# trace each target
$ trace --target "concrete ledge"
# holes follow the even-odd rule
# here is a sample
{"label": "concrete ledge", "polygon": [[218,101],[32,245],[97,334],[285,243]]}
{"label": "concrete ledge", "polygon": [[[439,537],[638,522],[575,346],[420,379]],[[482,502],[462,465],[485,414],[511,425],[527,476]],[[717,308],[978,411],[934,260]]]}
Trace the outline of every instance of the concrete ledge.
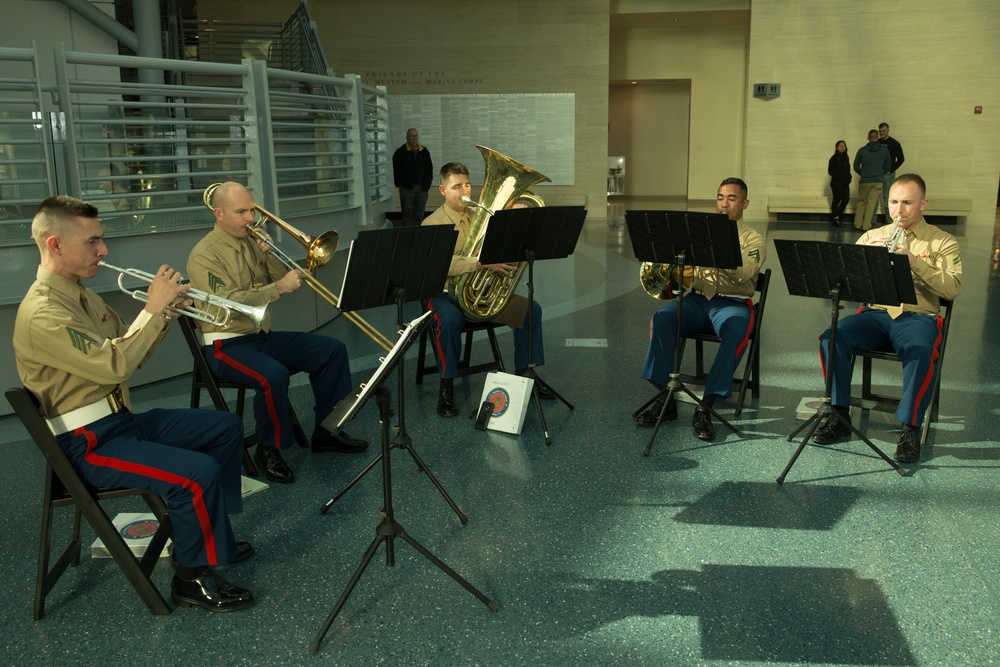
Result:
{"label": "concrete ledge", "polygon": [[[767,206],[768,213],[811,213],[830,214],[830,201],[828,197],[818,196],[782,194],[778,195],[768,195]],[[972,200],[967,198],[934,198],[929,200],[925,214],[935,216],[954,216],[961,217],[968,216],[972,206]],[[853,213],[857,200],[852,198],[844,212]]]}

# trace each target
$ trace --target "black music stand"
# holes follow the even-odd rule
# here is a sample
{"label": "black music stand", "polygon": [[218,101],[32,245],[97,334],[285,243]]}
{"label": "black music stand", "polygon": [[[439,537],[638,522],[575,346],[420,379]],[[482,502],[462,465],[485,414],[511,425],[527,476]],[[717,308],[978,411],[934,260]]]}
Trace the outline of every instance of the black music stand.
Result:
{"label": "black music stand", "polygon": [[[360,232],[351,246],[339,306],[342,311],[353,311],[396,303],[398,330],[403,331],[403,305],[406,301],[426,298],[442,292],[458,232],[450,225],[432,225],[424,227],[408,227]],[[405,406],[404,361],[401,356],[398,360],[398,402],[399,430],[392,442],[392,446],[407,450],[421,471],[425,473],[464,525],[468,519],[415,451],[405,426]],[[337,494],[321,507],[321,513],[326,513],[331,506],[376,465],[383,455],[379,454]],[[331,432],[336,425],[333,412],[322,424]]]}
{"label": "black music stand", "polygon": [[402,365],[403,355],[429,320],[432,311],[428,311],[402,328],[399,339],[367,382],[359,385],[352,394],[340,401],[323,425],[337,433],[353,418],[368,399],[374,394],[380,417],[381,452],[383,479],[383,505],[380,511],[382,519],[376,528],[376,536],[365,552],[361,562],[321,629],[309,646],[310,652],[317,653],[320,644],[383,541],[386,545],[386,564],[390,567],[394,565],[394,538],[401,538],[480,600],[492,611],[497,611],[498,605],[411,537],[394,518],[392,499],[391,466],[390,453],[393,446],[399,446],[390,443],[389,424],[393,414],[390,407],[392,393],[383,385],[395,365]]}
{"label": "black music stand", "polygon": [[[626,211],[626,221],[636,258],[642,262],[676,264],[681,277],[686,265],[721,269],[734,269],[743,265],[737,225],[724,214],[713,214],[684,211]],[[660,398],[665,399],[656,423],[642,455],[648,456],[670,401],[678,391],[683,391],[699,406],[707,411],[738,436],[743,437],[743,433],[708,406],[680,381],[682,311],[685,290],[681,289],[677,297],[674,360],[668,384],[632,414],[634,418]]]}
{"label": "black music stand", "polygon": [[545,386],[572,411],[575,407],[538,375],[533,360],[533,318],[530,314],[534,300],[534,288],[533,267],[536,260],[566,258],[574,252],[586,215],[586,210],[581,206],[516,208],[497,211],[491,218],[483,242],[479,258],[480,264],[527,262],[528,277],[527,281],[529,309],[528,326],[528,366],[534,379],[532,393],[546,445],[552,444],[538,392],[539,385]]}
{"label": "black music stand", "polygon": [[897,306],[902,303],[916,303],[916,297],[908,261],[906,255],[889,253],[885,247],[825,242],[776,239],[774,243],[790,295],[832,299],[830,333],[825,392],[821,405],[813,416],[787,436],[786,440],[791,442],[798,433],[809,427],[805,436],[777,480],[780,485],[824,418],[832,415],[852,432],[902,476],[907,473],[869,440],[861,431],[834,409],[831,402],[834,370],[832,358],[835,353],[837,328],[841,300]]}

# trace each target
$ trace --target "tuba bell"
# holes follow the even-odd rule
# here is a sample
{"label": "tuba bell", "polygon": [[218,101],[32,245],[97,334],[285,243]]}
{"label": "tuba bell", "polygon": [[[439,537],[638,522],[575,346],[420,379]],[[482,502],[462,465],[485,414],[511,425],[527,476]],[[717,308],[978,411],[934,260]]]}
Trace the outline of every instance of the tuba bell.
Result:
{"label": "tuba bell", "polygon": [[643,262],[640,266],[640,283],[645,291],[654,298],[667,301],[672,300],[682,291],[686,291],[690,288],[694,274],[694,267],[689,265],[684,266],[683,282],[680,278],[680,273],[678,265],[665,263]]}
{"label": "tuba bell", "polygon": [[[544,206],[544,200],[527,191],[531,186],[551,179],[505,155],[484,146],[476,145],[485,160],[486,172],[484,182],[478,201],[469,215],[471,224],[465,244],[460,253],[461,257],[478,257],[487,228],[487,223],[493,212],[511,207],[520,200],[530,205]],[[450,278],[448,290],[450,299],[469,321],[484,321],[492,319],[502,312],[513,295],[525,267],[523,262],[519,262],[509,276],[504,276],[490,269],[483,269]]]}

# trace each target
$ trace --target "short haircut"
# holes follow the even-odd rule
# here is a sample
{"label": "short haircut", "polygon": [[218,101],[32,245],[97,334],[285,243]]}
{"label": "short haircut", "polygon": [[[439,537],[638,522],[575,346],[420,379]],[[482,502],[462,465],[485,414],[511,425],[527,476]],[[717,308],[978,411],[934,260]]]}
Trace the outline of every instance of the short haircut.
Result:
{"label": "short haircut", "polygon": [[880,129],[885,128],[886,130],[890,129],[888,124],[884,122],[883,122],[878,125],[879,130]]}
{"label": "short haircut", "polygon": [[456,162],[451,162],[444,165],[440,170],[440,180],[443,185],[451,176],[458,175],[469,175],[468,169],[463,164]]}
{"label": "short haircut", "polygon": [[921,199],[926,197],[926,185],[924,179],[916,173],[908,173],[897,177],[892,184],[893,186],[899,183],[913,183],[917,185],[921,191],[922,195]]}
{"label": "short haircut", "polygon": [[878,131],[875,129],[871,129],[868,133],[868,141],[873,141],[878,139]]}
{"label": "short haircut", "polygon": [[744,200],[748,199],[748,188],[746,184],[742,179],[734,177],[724,179],[720,184],[720,187],[727,185],[736,185],[740,188],[742,196]]}
{"label": "short haircut", "polygon": [[99,211],[95,205],[77,198],[61,195],[55,195],[44,200],[40,205],[32,221],[31,229],[33,238],[40,249],[44,248],[46,239],[50,236],[55,235],[65,234],[78,217],[98,219]]}

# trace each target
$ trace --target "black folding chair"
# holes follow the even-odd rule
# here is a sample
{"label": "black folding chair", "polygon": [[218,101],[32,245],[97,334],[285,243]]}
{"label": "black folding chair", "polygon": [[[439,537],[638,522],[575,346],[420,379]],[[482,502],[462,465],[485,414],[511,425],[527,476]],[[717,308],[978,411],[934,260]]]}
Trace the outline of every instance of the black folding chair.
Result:
{"label": "black folding chair", "polygon": [[[172,611],[150,577],[168,538],[172,536],[172,528],[164,501],[154,492],[131,488],[93,488],[80,477],[56,441],[39,409],[39,405],[33,394],[22,388],[11,388],[6,393],[6,398],[47,461],[39,558],[35,592],[34,619],[43,617],[45,599],[68,566],[76,566],[80,563],[81,545],[81,517],[85,517],[116,563],[152,614],[168,614]],[[141,496],[160,523],[141,560],[136,558],[101,505],[101,501],[135,495]],[[55,564],[49,567],[54,509],[66,506],[76,506],[72,539]]]}
{"label": "black folding chair", "polygon": [[[491,321],[483,322],[467,322],[462,332],[465,337],[463,355],[459,361],[458,376],[465,376],[477,373],[496,371],[504,372],[505,368],[495,332],[496,329],[505,326]],[[428,327],[421,332],[419,341],[416,377],[416,384],[422,384],[424,376],[439,374],[440,359],[438,359],[436,347],[431,343],[435,365],[426,365],[426,354],[429,338]],[[471,359],[474,333],[479,331],[486,331],[488,336],[494,360],[473,365]]]}

